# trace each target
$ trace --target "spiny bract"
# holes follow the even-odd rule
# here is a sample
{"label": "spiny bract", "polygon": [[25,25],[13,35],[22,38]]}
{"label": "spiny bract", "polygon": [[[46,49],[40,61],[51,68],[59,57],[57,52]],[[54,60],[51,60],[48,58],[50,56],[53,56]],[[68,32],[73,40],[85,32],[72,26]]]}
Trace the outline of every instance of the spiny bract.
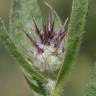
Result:
{"label": "spiny bract", "polygon": [[43,23],[43,30],[40,30],[37,25],[34,18],[33,19],[34,24],[35,28],[35,32],[36,32],[38,36],[39,37],[34,40],[32,38],[28,33],[29,32],[24,31],[25,34],[35,48],[35,50],[31,49],[31,50],[29,49],[30,60],[32,61],[32,66],[33,66],[42,72],[45,73],[51,74],[55,72],[58,72],[58,68],[59,70],[61,63],[62,65],[63,59],[64,49],[65,48],[61,47],[61,43],[64,37],[65,37],[66,31],[65,33],[65,28],[64,28],[67,22],[67,18],[64,24],[59,31],[60,32],[55,32],[54,29],[55,18],[54,20],[50,19],[50,15],[47,23]]}

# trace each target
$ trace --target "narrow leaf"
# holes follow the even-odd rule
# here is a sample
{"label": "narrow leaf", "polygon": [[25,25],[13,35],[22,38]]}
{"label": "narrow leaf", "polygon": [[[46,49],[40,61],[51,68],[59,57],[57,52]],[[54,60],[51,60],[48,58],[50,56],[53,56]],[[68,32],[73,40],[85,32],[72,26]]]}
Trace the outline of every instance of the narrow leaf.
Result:
{"label": "narrow leaf", "polygon": [[41,25],[42,22],[40,21],[42,21],[41,12],[37,3],[37,0],[12,0],[11,5],[11,9],[10,24],[10,34],[12,38],[13,38],[15,43],[19,45],[23,45],[21,46],[25,48],[27,47],[27,48],[31,46],[24,37],[23,31],[21,30],[25,30],[27,32],[31,32],[32,37],[35,32],[34,33],[34,28],[35,28],[32,17],[34,17],[36,19],[37,23],[37,25]]}
{"label": "narrow leaf", "polygon": [[30,78],[28,75],[26,76],[25,77],[30,87],[37,93],[43,96],[46,96],[45,90],[42,85],[42,82],[41,82],[35,78],[33,77],[34,78]]}
{"label": "narrow leaf", "polygon": [[4,41],[5,47],[6,45],[9,50],[13,55],[19,62],[21,68],[25,75],[26,75],[26,74],[30,76],[30,78],[36,78],[36,80],[38,80],[40,82],[47,82],[47,78],[39,72],[37,71],[39,70],[34,70],[30,64],[27,60],[27,58],[26,60],[24,56],[22,56],[22,55],[19,51],[18,49],[10,37],[6,29],[5,29],[3,21],[0,19],[0,39],[3,43]]}
{"label": "narrow leaf", "polygon": [[66,47],[65,52],[66,50],[64,61],[64,63],[61,67],[60,71],[58,75],[56,86],[53,94],[55,96],[61,96],[63,87],[64,85],[64,81],[70,70],[69,71],[71,64],[72,66],[72,64],[74,60],[75,55],[76,57],[77,52],[79,49],[81,41],[82,36],[84,32],[85,21],[88,9],[89,0],[73,0],[73,5],[72,10],[71,17],[68,29],[68,35],[66,43],[67,44]]}
{"label": "narrow leaf", "polygon": [[54,8],[47,2],[45,2],[43,3],[47,6],[45,7],[48,7],[49,11],[49,15],[50,13],[53,20],[54,18],[54,24],[55,30],[53,31],[58,32],[62,25],[62,22],[58,14]]}

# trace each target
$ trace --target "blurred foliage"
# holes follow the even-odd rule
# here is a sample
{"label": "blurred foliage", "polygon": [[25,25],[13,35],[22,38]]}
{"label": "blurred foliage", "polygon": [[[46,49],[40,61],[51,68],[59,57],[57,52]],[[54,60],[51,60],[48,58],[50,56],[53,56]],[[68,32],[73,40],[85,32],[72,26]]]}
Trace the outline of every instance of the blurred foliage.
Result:
{"label": "blurred foliage", "polygon": [[[93,65],[96,60],[96,27],[96,10],[95,12],[96,6],[96,0],[91,0],[90,2],[90,6],[87,19],[87,25],[85,30],[87,31],[84,35],[83,39],[83,43],[82,44],[81,49],[77,58],[77,60],[76,64],[73,68],[71,73],[68,77],[68,80],[66,84],[70,82],[72,82],[72,85],[77,89],[77,93],[81,91],[85,85],[89,75],[91,69]],[[16,60],[13,59],[4,47],[4,46],[1,41],[0,44],[0,96],[31,96],[31,92],[27,85],[23,76],[23,75],[19,69],[17,65],[18,65],[16,61]],[[60,16],[63,21],[68,17],[70,16],[72,1],[73,0],[47,0],[56,9]],[[5,21],[8,24],[9,13],[10,1],[11,0],[0,0],[0,15]],[[41,6],[42,11],[46,14],[43,8]]]}
{"label": "blurred foliage", "polygon": [[85,91],[85,95],[83,96],[96,96],[96,62],[92,71],[91,70],[91,75],[86,87]]}

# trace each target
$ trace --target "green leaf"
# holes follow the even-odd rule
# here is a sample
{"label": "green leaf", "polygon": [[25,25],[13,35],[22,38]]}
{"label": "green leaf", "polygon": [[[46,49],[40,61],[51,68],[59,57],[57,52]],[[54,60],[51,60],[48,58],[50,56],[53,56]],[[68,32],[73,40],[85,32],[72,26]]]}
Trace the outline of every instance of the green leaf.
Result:
{"label": "green leaf", "polygon": [[48,4],[50,3],[45,0],[38,0],[39,2],[40,7],[41,9],[42,15],[42,19],[45,24],[46,21],[47,23],[49,19],[49,15],[51,19],[54,20],[55,20],[55,25],[54,23],[55,28],[55,32],[58,32],[58,29],[59,31],[62,25],[62,23],[61,19],[55,9],[56,8],[52,8],[54,7],[50,4]]}
{"label": "green leaf", "polygon": [[34,36],[32,35],[36,32],[32,31],[34,30],[34,26],[32,18],[33,17],[36,19],[37,23],[37,25],[41,25],[42,21],[41,23],[42,19],[41,12],[37,3],[37,0],[12,0],[11,9],[10,24],[10,34],[16,44],[18,44],[18,46],[21,46],[25,48],[27,47],[28,49],[31,45],[26,39],[24,36],[24,34],[23,30],[28,31],[26,32],[31,32],[30,36],[31,35]]}
{"label": "green leaf", "polygon": [[25,77],[30,87],[37,93],[43,96],[46,96],[45,90],[42,85],[42,82],[41,82],[35,78],[33,77],[34,78],[27,76],[29,75],[25,75]]}
{"label": "green leaf", "polygon": [[[0,18],[0,39],[3,43],[4,41],[5,47],[6,45],[9,50],[19,62],[21,68],[25,75],[26,77],[27,75],[30,76],[31,79],[36,78],[36,80],[38,80],[40,82],[46,83],[47,82],[47,78],[39,72],[37,71],[39,70],[34,70],[30,64],[25,57],[21,54],[13,41],[10,37],[6,29],[2,20]],[[40,89],[42,88],[38,89],[38,90],[42,90]],[[31,81],[33,80],[29,81],[32,83]],[[40,86],[39,84],[38,86]],[[34,82],[33,83],[34,85]]]}
{"label": "green leaf", "polygon": [[66,78],[66,77],[68,74],[70,70],[69,70],[71,65],[73,64],[74,58],[75,56],[76,58],[76,55],[79,49],[81,41],[84,31],[85,22],[88,9],[89,1],[90,0],[73,0],[73,3],[71,17],[70,22],[68,28],[68,36],[66,42],[67,45],[66,46],[65,53],[64,64],[62,64],[60,71],[58,74],[57,82],[55,87],[53,95],[56,96],[61,96],[63,87],[64,86],[64,82]]}
{"label": "green leaf", "polygon": [[[62,25],[62,22],[59,16],[56,11],[48,2],[44,2],[44,3],[49,10],[49,14],[50,14],[53,20],[55,20],[55,24],[54,27],[56,28],[54,28],[56,33],[57,32],[60,30],[60,29]],[[47,17],[48,19],[48,16]]]}
{"label": "green leaf", "polygon": [[88,82],[86,88],[85,86],[84,95],[82,96],[96,96],[96,65],[95,63],[94,68],[93,66],[91,73],[92,71],[91,76]]}

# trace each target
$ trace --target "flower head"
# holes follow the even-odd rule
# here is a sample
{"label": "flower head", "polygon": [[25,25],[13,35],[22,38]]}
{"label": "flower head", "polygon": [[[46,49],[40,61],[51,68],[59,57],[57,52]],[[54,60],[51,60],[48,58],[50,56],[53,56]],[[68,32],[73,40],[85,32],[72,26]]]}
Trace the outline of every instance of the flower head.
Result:
{"label": "flower head", "polygon": [[47,23],[43,23],[43,30],[40,30],[37,25],[34,19],[33,20],[35,28],[35,31],[39,38],[36,38],[34,41],[32,38],[27,32],[24,32],[27,37],[31,42],[33,46],[34,46],[36,50],[31,54],[33,66],[43,72],[48,71],[50,74],[50,72],[52,73],[58,70],[62,62],[62,56],[64,52],[64,48],[61,48],[61,43],[64,38],[66,33],[65,30],[65,26],[67,22],[67,19],[65,22],[63,26],[62,25],[59,31],[60,32],[55,32],[54,29],[55,20],[51,20],[50,17],[50,15]]}

